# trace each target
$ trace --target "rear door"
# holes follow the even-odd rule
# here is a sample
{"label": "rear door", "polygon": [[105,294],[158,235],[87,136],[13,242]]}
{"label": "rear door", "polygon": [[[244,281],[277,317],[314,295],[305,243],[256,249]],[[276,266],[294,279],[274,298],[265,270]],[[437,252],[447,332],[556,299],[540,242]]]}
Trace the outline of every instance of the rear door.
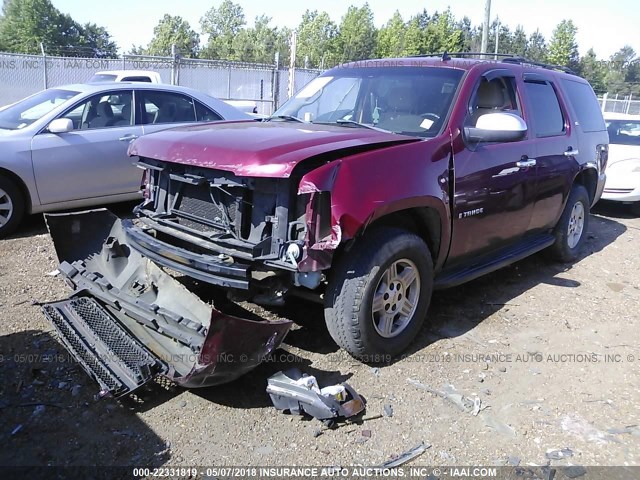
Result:
{"label": "rear door", "polygon": [[136,93],[137,102],[144,134],[151,133],[169,128],[200,121],[211,121],[222,120],[221,116],[191,97],[180,93],[148,89],[139,89]]}
{"label": "rear door", "polygon": [[558,92],[558,87],[549,75],[537,73],[524,73],[524,87],[528,109],[530,113],[530,129],[536,140],[537,181],[535,202],[533,208],[530,229],[537,231],[552,228],[558,221],[578,170],[578,166],[575,156],[579,154],[578,136],[571,124],[566,106]]}
{"label": "rear door", "polygon": [[32,138],[32,160],[38,193],[41,203],[48,204],[97,197],[125,194],[132,194],[139,191],[141,176],[140,170],[132,165],[132,159],[126,154],[130,141],[142,134],[142,127],[135,125],[132,107],[134,93],[130,90],[118,90],[96,94],[83,100],[58,117],[69,118],[74,122],[74,130],[66,133],[50,133],[44,130]]}

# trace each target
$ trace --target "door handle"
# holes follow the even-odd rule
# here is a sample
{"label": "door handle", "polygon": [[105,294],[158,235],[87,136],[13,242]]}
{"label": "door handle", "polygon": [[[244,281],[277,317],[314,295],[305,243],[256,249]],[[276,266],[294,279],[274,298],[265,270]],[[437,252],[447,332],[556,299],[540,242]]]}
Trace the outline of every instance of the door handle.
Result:
{"label": "door handle", "polygon": [[571,157],[569,156],[574,156],[579,154],[579,152],[576,148],[575,150],[571,147],[570,147],[564,152],[564,156]]}
{"label": "door handle", "polygon": [[134,134],[130,134],[122,136],[117,140],[121,141],[130,141],[134,140],[138,138],[138,136]]}
{"label": "door handle", "polygon": [[516,162],[516,166],[520,168],[524,168],[536,166],[536,159],[527,158]]}

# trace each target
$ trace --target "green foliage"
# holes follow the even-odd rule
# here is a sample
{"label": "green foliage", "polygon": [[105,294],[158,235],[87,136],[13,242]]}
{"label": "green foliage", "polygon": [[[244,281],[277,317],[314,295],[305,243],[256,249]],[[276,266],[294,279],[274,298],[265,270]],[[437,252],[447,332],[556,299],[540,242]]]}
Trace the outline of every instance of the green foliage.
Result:
{"label": "green foliage", "polygon": [[578,67],[579,61],[578,45],[576,40],[577,28],[571,20],[562,20],[556,27],[553,32],[552,38],[549,45],[548,55],[547,55],[549,63],[568,67],[574,69]]}
{"label": "green foliage", "polygon": [[431,18],[425,29],[424,38],[424,45],[423,49],[425,53],[458,52],[462,50],[464,43],[463,31],[457,28],[450,8],[441,13],[436,12]]}
{"label": "green foliage", "polygon": [[[327,68],[343,62],[372,58],[399,57],[434,53],[481,50],[482,25],[473,25],[469,18],[456,19],[449,9],[431,14],[425,9],[405,21],[398,10],[380,29],[375,28],[373,12],[366,3],[362,6],[350,6],[338,26],[326,11],[306,10],[297,28],[296,65],[314,68]],[[206,11],[200,20],[201,34],[207,37],[207,43],[200,48],[200,35],[180,16],[165,14],[154,30],[154,36],[147,46],[131,46],[130,53],[169,56],[173,44],[183,56],[273,64],[278,53],[280,66],[289,66],[291,29],[273,26],[271,17],[259,15],[251,28],[247,24],[242,6],[230,0],[223,0]],[[607,61],[598,60],[592,48],[580,59],[576,39],[577,29],[572,20],[563,20],[557,25],[549,43],[537,30],[528,36],[520,24],[513,30],[496,20],[491,24],[488,42],[488,53],[494,52],[497,31],[499,53],[511,53],[534,61],[551,63],[570,67],[588,79],[598,92],[640,95],[640,62],[631,46],[624,46]],[[49,0],[5,0],[0,18],[0,51],[39,54],[42,42],[48,54],[108,58],[117,56],[117,46],[104,28],[92,23],[81,25],[55,8]]]}
{"label": "green foliage", "polygon": [[548,50],[546,42],[544,36],[540,34],[539,30],[534,31],[529,38],[526,54],[528,59],[539,62],[545,62],[547,59],[547,54]]}
{"label": "green foliage", "polygon": [[339,29],[338,43],[340,57],[339,61],[344,62],[372,58],[375,51],[377,32],[374,23],[373,14],[367,2],[362,7],[358,8],[354,6],[350,6],[342,19]]}
{"label": "green foliage", "polygon": [[209,36],[208,44],[204,47],[202,54],[203,58],[218,59],[232,59],[234,56],[233,41],[235,36],[238,35],[246,24],[245,16],[242,6],[234,3],[230,0],[224,0],[218,8],[214,7],[207,11],[201,19],[201,23],[202,33]]}
{"label": "green foliage", "polygon": [[377,42],[376,53],[376,57],[398,57],[403,55],[405,51],[405,39],[407,27],[399,11],[396,11],[391,19],[379,30]]}
{"label": "green foliage", "polygon": [[117,47],[106,30],[94,24],[81,25],[75,21],[68,15],[62,13],[52,5],[51,0],[6,0],[3,7],[3,15],[0,21],[0,45],[3,51],[16,53],[37,54],[41,53],[40,44],[43,44],[47,53],[71,56],[99,57],[104,58],[117,56]]}
{"label": "green foliage", "polygon": [[338,30],[337,26],[331,19],[328,13],[322,12],[306,10],[302,17],[302,20],[297,30],[297,65],[304,65],[304,59],[307,58],[309,67],[318,67],[337,63],[336,48],[336,39],[338,35]]}
{"label": "green foliage", "polygon": [[193,30],[188,22],[182,19],[182,17],[165,14],[154,29],[154,36],[144,53],[149,55],[170,56],[172,52],[172,45],[175,45],[179,54],[185,57],[189,57],[193,58],[197,56],[200,40],[199,35]]}

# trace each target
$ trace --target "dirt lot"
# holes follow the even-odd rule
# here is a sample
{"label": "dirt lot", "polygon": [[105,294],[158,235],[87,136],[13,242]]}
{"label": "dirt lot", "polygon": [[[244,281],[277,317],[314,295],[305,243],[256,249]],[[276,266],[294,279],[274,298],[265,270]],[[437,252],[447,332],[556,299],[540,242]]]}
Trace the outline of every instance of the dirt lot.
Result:
{"label": "dirt lot", "polygon": [[[46,275],[57,267],[54,250],[41,219],[33,218],[15,236],[0,243],[0,465],[377,465],[423,441],[432,446],[413,464],[432,465],[545,465],[547,450],[569,448],[574,456],[550,462],[554,465],[639,465],[640,461],[640,319],[640,218],[631,217],[624,207],[611,205],[596,208],[583,257],[571,266],[560,266],[538,255],[467,285],[435,294],[428,323],[404,359],[378,369],[360,363],[343,354],[331,340],[323,324],[320,307],[295,304],[277,313],[298,323],[274,357],[246,377],[221,387],[187,391],[159,384],[139,404],[94,399],[97,387],[67,356],[35,302],[61,299],[69,294],[61,278]],[[348,380],[368,401],[365,418],[383,416],[326,430],[318,421],[276,412],[265,392],[266,380],[273,372],[294,366],[316,376],[322,385]],[[449,384],[468,399],[480,398],[482,411],[476,415],[458,407],[455,395],[445,395]],[[127,205],[116,212],[126,213]]]}

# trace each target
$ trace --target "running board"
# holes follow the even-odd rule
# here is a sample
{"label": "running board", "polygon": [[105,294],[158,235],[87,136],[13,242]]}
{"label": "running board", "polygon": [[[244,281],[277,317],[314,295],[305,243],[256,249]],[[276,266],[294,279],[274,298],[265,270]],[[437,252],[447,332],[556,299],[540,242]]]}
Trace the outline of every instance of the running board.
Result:
{"label": "running board", "polygon": [[531,237],[519,243],[515,246],[500,250],[492,254],[479,257],[475,263],[470,266],[460,267],[449,270],[446,269],[436,277],[434,284],[434,289],[442,289],[456,286],[497,270],[525,258],[550,246],[555,242],[555,236],[546,233]]}
{"label": "running board", "polygon": [[121,327],[96,300],[88,297],[80,297],[43,305],[43,311],[56,330],[61,341],[88,374],[99,383],[102,395],[108,392],[117,397],[131,392],[152,379],[155,375],[166,371],[166,367],[143,346]]}

